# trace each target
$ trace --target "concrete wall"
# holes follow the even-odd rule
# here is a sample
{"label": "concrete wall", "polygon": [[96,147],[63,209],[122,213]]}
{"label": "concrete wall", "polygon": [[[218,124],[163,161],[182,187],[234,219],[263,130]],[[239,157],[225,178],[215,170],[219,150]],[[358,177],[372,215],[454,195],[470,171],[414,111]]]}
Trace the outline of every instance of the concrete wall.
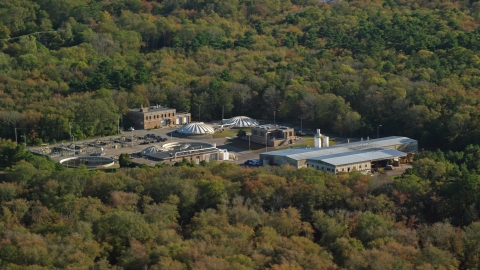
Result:
{"label": "concrete wall", "polygon": [[356,163],[345,165],[337,166],[336,169],[337,171],[335,172],[347,172],[351,171],[355,169],[358,171],[367,171],[371,170],[371,162],[369,161],[365,161],[363,162]]}
{"label": "concrete wall", "polygon": [[214,151],[216,152],[208,153],[199,153],[195,154],[193,153],[190,155],[186,156],[174,157],[167,159],[166,159],[162,161],[169,162],[179,162],[183,160],[184,157],[187,161],[192,161],[196,163],[204,160],[207,161],[209,161],[213,159],[218,160],[219,156],[219,151]]}
{"label": "concrete wall", "polygon": [[335,173],[335,166],[334,166],[330,164],[326,164],[322,162],[313,161],[309,161],[308,163],[308,167],[313,168],[317,170],[322,170],[326,172]]}
{"label": "concrete wall", "polygon": [[337,166],[319,161],[314,161],[310,160],[309,162],[308,160],[308,166],[317,170],[322,170],[326,172],[336,173],[341,172],[350,172],[354,170],[354,169],[358,171],[370,171],[371,169],[371,163],[370,161],[366,161],[362,162]]}

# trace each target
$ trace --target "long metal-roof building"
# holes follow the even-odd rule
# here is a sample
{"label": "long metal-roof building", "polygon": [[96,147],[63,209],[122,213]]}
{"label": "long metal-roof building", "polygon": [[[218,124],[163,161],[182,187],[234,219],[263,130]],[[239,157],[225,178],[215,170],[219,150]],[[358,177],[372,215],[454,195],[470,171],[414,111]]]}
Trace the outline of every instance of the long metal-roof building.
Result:
{"label": "long metal-roof building", "polygon": [[308,159],[307,160],[308,167],[311,167],[316,169],[334,173],[341,172],[349,172],[354,169],[361,171],[371,171],[371,162],[377,161],[398,158],[406,156],[407,154],[403,152],[392,149],[380,148],[376,148],[372,149],[365,149],[329,155]]}
{"label": "long metal-roof building", "polygon": [[388,137],[357,142],[346,144],[341,144],[323,148],[297,148],[261,153],[260,158],[263,162],[263,164],[271,164],[278,165],[289,164],[298,168],[302,168],[307,166],[307,159],[317,158],[330,155],[342,153],[349,153],[360,150],[365,149],[385,148],[400,151],[406,153],[418,151],[418,143],[416,140],[405,137],[396,136]]}

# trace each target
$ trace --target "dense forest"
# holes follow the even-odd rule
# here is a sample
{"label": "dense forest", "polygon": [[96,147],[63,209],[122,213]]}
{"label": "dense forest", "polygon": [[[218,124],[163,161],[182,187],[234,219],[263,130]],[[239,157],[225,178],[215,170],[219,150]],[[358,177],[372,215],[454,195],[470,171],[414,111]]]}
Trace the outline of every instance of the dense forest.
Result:
{"label": "dense forest", "polygon": [[23,134],[29,143],[51,142],[70,139],[70,133],[77,138],[114,134],[117,130],[117,122],[128,128],[124,114],[130,108],[157,104],[192,113],[193,120],[220,119],[223,109],[226,117],[245,114],[258,119],[272,119],[275,111],[279,121],[298,125],[301,116],[305,125],[345,136],[374,136],[376,127],[382,124],[381,135],[403,135],[418,139],[424,148],[461,150],[470,144],[480,144],[479,95],[480,67],[480,12],[480,3],[476,1],[434,1],[394,0],[383,1],[307,0],[169,0],[159,1],[137,0],[11,0],[0,2],[0,137],[16,140]]}
{"label": "dense forest", "polygon": [[[480,1],[392,0],[379,1],[314,0],[9,0],[0,2],[0,138],[0,228],[0,264],[2,269],[239,269],[318,269],[387,270],[480,269]],[[128,128],[127,108],[159,104],[190,112],[194,119],[206,120],[241,115],[269,121],[275,112],[278,121],[296,125],[302,117],[305,126],[344,136],[374,136],[379,125],[381,135],[403,135],[419,140],[420,148],[429,149],[416,155],[412,168],[393,180],[381,172],[373,177],[354,172],[335,175],[309,169],[297,170],[287,166],[252,169],[214,162],[197,165],[184,161],[171,166],[123,168],[109,172],[85,169],[71,170],[43,157],[34,156],[14,140],[36,144],[70,139],[115,134],[118,122]]]}
{"label": "dense forest", "polygon": [[387,270],[480,269],[480,223],[479,219],[480,147],[470,146],[459,152],[421,152],[413,163],[413,168],[394,180],[382,174],[372,177],[356,172],[335,175],[310,168],[298,170],[288,166],[280,167],[244,168],[231,163],[204,163],[200,166],[184,161],[171,166],[159,164],[154,168],[143,166],[110,172],[68,169],[46,158],[31,155],[13,142],[2,140],[0,144],[2,159],[0,165],[9,167],[0,186],[0,263],[3,269],[168,269],[241,270],[256,269],[287,270],[318,269]]}

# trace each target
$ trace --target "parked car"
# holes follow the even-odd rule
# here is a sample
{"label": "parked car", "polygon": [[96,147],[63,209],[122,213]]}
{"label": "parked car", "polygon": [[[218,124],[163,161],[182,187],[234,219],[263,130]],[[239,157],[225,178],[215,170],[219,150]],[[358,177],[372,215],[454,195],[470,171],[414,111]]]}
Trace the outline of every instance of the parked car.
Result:
{"label": "parked car", "polygon": [[246,165],[250,165],[252,161],[253,160],[247,160],[242,164]]}
{"label": "parked car", "polygon": [[387,165],[385,168],[385,170],[394,170],[394,169],[393,165]]}
{"label": "parked car", "polygon": [[136,130],[132,127],[131,127],[127,130],[132,131]]}
{"label": "parked car", "polygon": [[260,166],[261,164],[261,162],[257,159],[253,159],[255,160],[252,160],[250,165],[256,166]]}

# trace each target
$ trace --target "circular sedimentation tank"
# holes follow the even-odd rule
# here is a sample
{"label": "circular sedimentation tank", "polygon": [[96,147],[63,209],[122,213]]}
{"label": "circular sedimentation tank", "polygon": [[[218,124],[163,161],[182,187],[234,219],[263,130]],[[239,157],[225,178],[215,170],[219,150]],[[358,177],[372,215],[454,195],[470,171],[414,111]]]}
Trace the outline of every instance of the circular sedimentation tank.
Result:
{"label": "circular sedimentation tank", "polygon": [[95,156],[79,156],[77,157],[72,157],[60,160],[60,164],[61,164],[69,168],[78,168],[78,166],[83,165],[84,165],[88,168],[93,169],[106,168],[114,165],[116,161],[112,158]]}

